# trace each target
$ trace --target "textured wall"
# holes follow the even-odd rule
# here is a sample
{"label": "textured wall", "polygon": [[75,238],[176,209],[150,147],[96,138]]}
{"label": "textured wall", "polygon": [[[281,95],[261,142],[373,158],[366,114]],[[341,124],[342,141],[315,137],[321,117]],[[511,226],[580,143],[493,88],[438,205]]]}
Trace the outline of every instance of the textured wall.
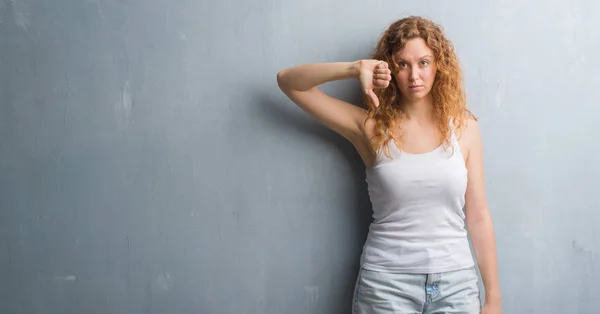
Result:
{"label": "textured wall", "polygon": [[[464,67],[471,109],[479,116],[484,139],[489,202],[496,222],[505,313],[600,313],[600,275],[598,175],[599,96],[600,4],[590,1],[418,1],[234,1],[0,0],[0,313],[42,313],[179,313],[225,314],[238,313],[348,313],[360,253],[371,215],[362,164],[350,145],[294,107],[276,87],[277,70],[306,62],[348,61],[366,57],[382,30],[394,19],[410,14],[421,14],[442,23],[455,44]],[[333,94],[356,103],[361,99],[355,82],[335,82],[324,87]]]}

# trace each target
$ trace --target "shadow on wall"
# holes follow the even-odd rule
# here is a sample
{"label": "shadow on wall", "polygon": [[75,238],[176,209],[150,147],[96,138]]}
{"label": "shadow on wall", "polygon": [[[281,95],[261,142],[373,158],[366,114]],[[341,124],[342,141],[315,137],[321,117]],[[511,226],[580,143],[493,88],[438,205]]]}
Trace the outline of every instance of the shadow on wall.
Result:
{"label": "shadow on wall", "polygon": [[[350,252],[347,256],[332,258],[331,261],[347,260],[346,267],[340,267],[343,265],[328,265],[326,269],[335,269],[337,274],[331,274],[331,278],[337,280],[333,286],[338,291],[321,291],[327,295],[335,295],[334,299],[321,302],[319,309],[324,313],[345,314],[350,312],[351,302],[358,269],[358,262],[371,220],[371,205],[368,195],[365,179],[365,166],[352,144],[336,133],[332,131],[293,105],[291,101],[283,97],[275,97],[274,92],[271,90],[256,96],[251,103],[257,113],[258,119],[281,133],[283,137],[292,132],[308,136],[312,140],[324,141],[327,145],[331,145],[341,152],[348,167],[351,171],[352,182],[341,182],[342,185],[350,187],[347,194],[349,199],[347,203],[352,205],[344,212],[349,216],[339,220],[350,224],[339,227],[348,233],[342,239],[347,242],[342,245],[350,248],[346,253]],[[345,91],[325,91],[329,94],[354,104],[361,102],[360,89],[344,87]],[[348,89],[353,91],[348,93]]]}

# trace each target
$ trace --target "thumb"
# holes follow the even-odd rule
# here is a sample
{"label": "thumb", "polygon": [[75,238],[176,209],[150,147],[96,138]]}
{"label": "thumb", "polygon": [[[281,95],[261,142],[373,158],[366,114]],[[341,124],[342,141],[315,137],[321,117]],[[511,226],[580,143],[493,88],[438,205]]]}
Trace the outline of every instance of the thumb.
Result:
{"label": "thumb", "polygon": [[379,106],[379,101],[377,96],[374,92],[373,89],[368,89],[366,92],[369,97],[371,100],[375,108]]}

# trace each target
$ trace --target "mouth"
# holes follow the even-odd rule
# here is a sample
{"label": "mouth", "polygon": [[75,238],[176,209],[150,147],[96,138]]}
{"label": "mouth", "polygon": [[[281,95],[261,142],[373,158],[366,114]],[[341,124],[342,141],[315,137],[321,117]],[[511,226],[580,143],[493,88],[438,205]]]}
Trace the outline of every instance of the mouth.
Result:
{"label": "mouth", "polygon": [[412,90],[419,90],[424,88],[424,86],[422,85],[413,85],[409,86],[409,89]]}

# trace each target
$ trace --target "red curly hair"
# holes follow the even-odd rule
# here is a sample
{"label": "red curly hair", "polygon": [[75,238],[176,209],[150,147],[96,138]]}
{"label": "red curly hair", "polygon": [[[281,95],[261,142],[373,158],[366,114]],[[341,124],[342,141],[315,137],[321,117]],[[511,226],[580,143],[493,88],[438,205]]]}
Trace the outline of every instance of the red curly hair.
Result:
{"label": "red curly hair", "polygon": [[[403,48],[408,40],[419,37],[423,39],[434,54],[434,61],[437,68],[436,76],[431,92],[435,120],[438,129],[442,136],[441,141],[444,148],[451,147],[450,141],[452,133],[449,123],[450,121],[458,134],[464,130],[466,118],[475,116],[466,108],[466,98],[462,82],[462,72],[452,44],[445,36],[441,26],[425,18],[415,16],[411,16],[396,21],[387,28],[382,35],[372,54],[371,58],[386,61],[393,74],[399,72],[399,66],[396,61],[396,57]],[[369,98],[365,97],[368,107],[368,118],[375,120],[375,134],[373,140],[373,144],[378,154],[392,139],[399,144],[398,137],[395,133],[395,127],[405,115],[401,99],[401,92],[392,75],[392,80],[387,88],[375,91],[380,103],[378,107],[373,106]],[[386,149],[386,155],[390,153]]]}

